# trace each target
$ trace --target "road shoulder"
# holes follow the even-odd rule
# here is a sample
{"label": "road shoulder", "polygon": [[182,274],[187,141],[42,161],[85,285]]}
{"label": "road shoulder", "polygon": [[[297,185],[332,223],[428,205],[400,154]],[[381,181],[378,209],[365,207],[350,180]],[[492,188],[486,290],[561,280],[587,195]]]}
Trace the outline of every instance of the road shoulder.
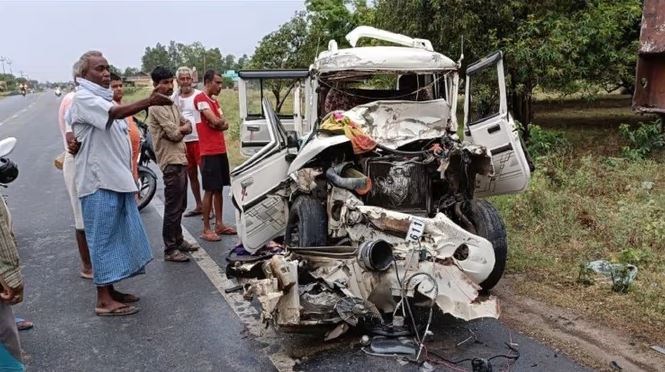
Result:
{"label": "road shoulder", "polygon": [[611,327],[590,320],[571,310],[548,304],[539,301],[519,294],[515,288],[520,276],[509,275],[503,278],[500,285],[493,291],[501,300],[502,310],[501,321],[510,327],[561,350],[572,358],[585,365],[595,369],[608,370],[615,364],[626,370],[641,370],[658,371],[665,363],[665,356],[651,349],[647,343]]}

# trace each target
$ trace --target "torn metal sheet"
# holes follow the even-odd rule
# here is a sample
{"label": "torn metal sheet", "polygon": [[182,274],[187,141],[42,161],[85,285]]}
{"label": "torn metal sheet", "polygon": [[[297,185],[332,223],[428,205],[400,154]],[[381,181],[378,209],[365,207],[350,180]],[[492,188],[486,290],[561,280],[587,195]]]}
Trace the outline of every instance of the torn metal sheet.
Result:
{"label": "torn metal sheet", "polygon": [[[383,239],[393,244],[395,254],[405,254],[413,249],[413,243],[407,242],[406,237],[410,226],[415,218],[425,223],[425,229],[420,241],[420,246],[433,253],[440,260],[450,259],[476,282],[480,283],[488,277],[493,268],[495,260],[492,244],[488,240],[464,230],[445,215],[441,213],[432,218],[423,218],[378,207],[368,206],[360,206],[354,201],[350,201],[347,212],[352,218],[345,220],[348,234],[351,239],[359,241]],[[468,252],[468,256],[463,260],[459,260],[453,257],[456,250],[464,245]],[[361,217],[356,216],[352,212],[359,212]],[[371,225],[362,224],[362,221],[368,221]]]}
{"label": "torn metal sheet", "polygon": [[299,190],[308,193],[313,191],[317,187],[316,178],[317,177],[323,174],[323,170],[314,168],[305,168],[297,171],[290,175],[295,182]]}
{"label": "torn metal sheet", "polygon": [[443,99],[427,101],[378,101],[358,106],[345,112],[345,116],[349,117],[352,121],[360,126],[362,130],[378,143],[389,148],[397,148],[417,140],[438,138],[454,130],[450,125],[450,105]]}
{"label": "torn metal sheet", "polygon": [[373,46],[324,51],[320,53],[312,68],[316,73],[327,74],[338,72],[348,72],[349,70],[362,71],[400,70],[405,71],[440,71],[457,69],[457,64],[449,58],[440,53],[416,48],[388,46]]}

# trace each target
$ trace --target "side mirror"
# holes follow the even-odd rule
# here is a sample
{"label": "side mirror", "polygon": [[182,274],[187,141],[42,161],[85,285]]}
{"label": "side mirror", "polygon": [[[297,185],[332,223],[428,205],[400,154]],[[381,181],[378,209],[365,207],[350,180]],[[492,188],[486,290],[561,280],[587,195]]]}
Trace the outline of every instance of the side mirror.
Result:
{"label": "side mirror", "polygon": [[287,147],[290,148],[298,148],[299,146],[298,136],[296,131],[286,131],[287,137]]}

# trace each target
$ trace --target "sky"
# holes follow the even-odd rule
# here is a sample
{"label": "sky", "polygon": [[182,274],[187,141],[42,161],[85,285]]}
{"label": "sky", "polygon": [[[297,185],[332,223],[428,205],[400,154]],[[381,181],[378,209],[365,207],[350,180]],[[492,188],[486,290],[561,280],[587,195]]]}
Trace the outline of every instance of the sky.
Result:
{"label": "sky", "polygon": [[157,43],[167,44],[171,40],[188,44],[199,40],[207,48],[219,48],[223,55],[232,54],[238,57],[244,54],[251,55],[263,36],[275,30],[293,16],[295,12],[304,9],[304,0],[194,0],[190,1],[160,0],[127,1],[81,0],[20,1],[0,0],[0,56],[12,61],[12,65],[4,64],[5,71],[18,76],[20,70],[32,79],[43,81],[67,81],[71,79],[71,67],[80,55],[89,50],[99,50],[105,55],[110,63],[123,70],[127,67],[141,67],[141,60],[146,46],[153,46]]}

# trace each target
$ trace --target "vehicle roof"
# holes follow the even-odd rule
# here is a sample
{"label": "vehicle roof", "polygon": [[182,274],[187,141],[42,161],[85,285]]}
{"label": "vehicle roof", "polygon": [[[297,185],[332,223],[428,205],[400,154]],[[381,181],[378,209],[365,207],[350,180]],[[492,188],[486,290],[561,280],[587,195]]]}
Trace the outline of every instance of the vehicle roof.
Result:
{"label": "vehicle roof", "polygon": [[291,70],[243,70],[238,72],[238,76],[243,79],[290,79],[307,77],[309,74],[309,70],[305,69],[295,69]]}
{"label": "vehicle roof", "polygon": [[321,52],[311,68],[318,73],[326,73],[351,70],[362,71],[411,71],[416,72],[420,71],[457,70],[457,64],[451,59],[440,53],[419,48],[395,46],[370,46],[364,47],[348,48]]}
{"label": "vehicle roof", "polygon": [[[320,53],[311,68],[315,73],[324,74],[345,71],[362,71],[371,72],[380,71],[401,73],[406,72],[428,72],[452,70],[457,70],[458,66],[453,60],[444,55],[433,50],[432,44],[429,40],[415,38],[368,26],[358,26],[344,37],[352,48],[338,49],[336,40],[331,40],[328,45],[328,50]],[[393,46],[373,46],[357,47],[358,41],[367,38],[376,41],[397,44]]]}

